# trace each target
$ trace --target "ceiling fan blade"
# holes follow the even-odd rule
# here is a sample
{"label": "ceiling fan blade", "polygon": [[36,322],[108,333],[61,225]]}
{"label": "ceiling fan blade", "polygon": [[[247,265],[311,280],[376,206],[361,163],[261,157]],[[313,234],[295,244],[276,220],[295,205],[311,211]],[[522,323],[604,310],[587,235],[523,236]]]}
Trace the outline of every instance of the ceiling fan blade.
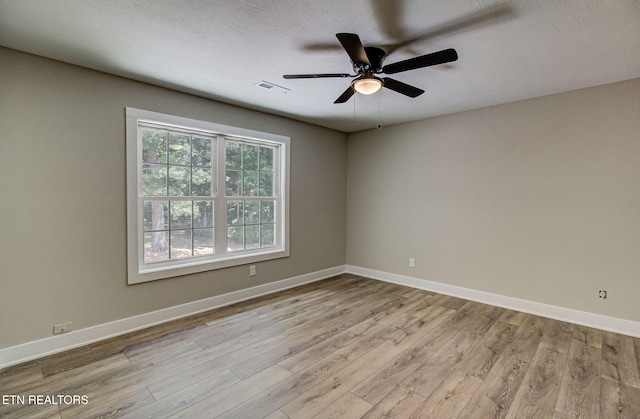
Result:
{"label": "ceiling fan blade", "polygon": [[506,3],[502,3],[477,11],[443,23],[426,31],[403,40],[382,46],[389,54],[399,48],[407,47],[410,44],[438,37],[445,35],[449,35],[480,28],[500,21],[504,21],[515,16],[514,7]]}
{"label": "ceiling fan blade", "polygon": [[291,74],[283,75],[283,78],[288,79],[298,79],[319,78],[338,78],[355,77],[351,75],[344,73],[327,73],[325,74]]}
{"label": "ceiling fan blade", "polygon": [[355,89],[350,85],[334,102],[334,104],[343,103],[347,102],[355,93]]}
{"label": "ceiling fan blade", "polygon": [[336,36],[349,56],[351,60],[355,65],[360,66],[369,66],[370,64],[367,55],[358,35],[349,33],[337,33]]}
{"label": "ceiling fan blade", "polygon": [[382,72],[386,74],[392,74],[405,71],[441,64],[449,62],[456,61],[458,58],[457,52],[453,49],[448,49],[405,60],[387,65],[382,68]]}
{"label": "ceiling fan blade", "polygon": [[383,86],[392,90],[410,97],[414,98],[424,93],[424,90],[412,86],[391,78],[386,77],[382,79],[384,81]]}

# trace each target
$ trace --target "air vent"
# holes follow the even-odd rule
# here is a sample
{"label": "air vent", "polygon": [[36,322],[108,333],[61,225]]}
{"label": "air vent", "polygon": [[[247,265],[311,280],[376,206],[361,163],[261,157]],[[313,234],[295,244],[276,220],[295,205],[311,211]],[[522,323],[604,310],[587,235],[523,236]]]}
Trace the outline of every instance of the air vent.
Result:
{"label": "air vent", "polygon": [[255,86],[272,92],[282,94],[286,94],[290,92],[290,89],[288,89],[266,81],[261,81],[257,83],[256,82]]}

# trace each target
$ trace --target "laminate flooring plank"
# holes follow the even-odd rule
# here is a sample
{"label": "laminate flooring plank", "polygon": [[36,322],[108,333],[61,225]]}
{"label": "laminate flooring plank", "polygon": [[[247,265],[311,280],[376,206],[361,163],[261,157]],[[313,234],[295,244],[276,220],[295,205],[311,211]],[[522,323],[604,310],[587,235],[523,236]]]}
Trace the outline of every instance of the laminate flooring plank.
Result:
{"label": "laminate flooring plank", "polygon": [[352,391],[357,396],[374,405],[378,403],[387,394],[420,366],[424,358],[435,352],[458,333],[456,329],[449,328],[446,321],[441,323],[435,328],[428,333],[414,345],[407,349],[394,360],[386,365]]}
{"label": "laminate flooring plank", "polygon": [[409,348],[417,343],[427,334],[442,323],[451,318],[455,311],[441,306],[431,306],[428,311],[421,311],[421,317],[417,317],[415,321],[408,324],[390,338],[395,344],[404,348]]}
{"label": "laminate flooring plank", "polygon": [[403,386],[399,385],[393,389],[371,409],[362,417],[368,419],[381,418],[409,418],[425,400],[423,397]]}
{"label": "laminate flooring plank", "polygon": [[359,418],[365,415],[373,406],[362,399],[350,393],[346,393],[342,397],[315,416],[314,419],[338,419]]}
{"label": "laminate flooring plank", "polygon": [[627,419],[636,419],[640,418],[640,389],[627,385],[616,380],[602,379],[601,384],[600,411],[600,418],[605,419],[614,418]]}
{"label": "laminate flooring plank", "polygon": [[23,406],[0,405],[0,417],[4,419],[40,419],[60,417],[59,409],[57,405],[49,405],[27,404]]}
{"label": "laminate flooring plank", "polygon": [[32,365],[25,368],[8,369],[8,370],[0,374],[0,395],[5,394],[16,394],[11,390],[21,387],[26,387],[43,379],[42,368],[38,365]]}
{"label": "laminate flooring plank", "polygon": [[[529,367],[509,409],[506,418],[510,419],[523,417],[532,418],[548,418],[552,416],[555,409],[558,396],[558,391],[563,375],[568,356],[568,352],[561,347],[552,344],[546,345],[541,343]],[[563,345],[562,341],[557,345]]]}
{"label": "laminate flooring plank", "polygon": [[625,384],[633,387],[640,388],[640,378],[639,367],[636,359],[633,338],[611,332],[603,331],[602,356],[602,364],[601,377],[619,381]]}
{"label": "laminate flooring plank", "polygon": [[401,353],[402,349],[386,341],[326,379],[297,397],[279,409],[293,419],[311,418],[325,409],[346,394],[354,387],[378,369]]}
{"label": "laminate flooring plank", "polygon": [[215,381],[219,379],[227,379],[227,376],[232,374],[239,381],[237,377],[222,365],[218,363],[217,365],[206,368],[199,366],[194,367],[164,378],[146,386],[156,400],[158,400],[178,392],[184,388],[189,387],[202,381]]}
{"label": "laminate flooring plank", "polygon": [[519,327],[512,324],[501,321],[497,321],[480,340],[472,352],[467,355],[456,367],[457,370],[463,372],[467,375],[471,375],[482,380],[485,378],[506,347]]}
{"label": "laminate flooring plank", "polygon": [[571,344],[566,365],[558,393],[557,403],[555,409],[557,416],[564,415],[582,419],[597,418],[599,414],[601,353],[600,349],[578,340],[574,339]]}
{"label": "laminate flooring plank", "polygon": [[446,309],[447,308],[432,304],[431,299],[435,295],[433,294],[429,295],[425,295],[421,302],[416,306],[412,308],[411,313],[415,317],[419,318],[428,312],[429,312],[435,307]]}
{"label": "laminate flooring plank", "polygon": [[69,418],[71,419],[97,417],[105,417],[120,416],[125,414],[130,411],[150,403],[154,402],[153,396],[144,388],[139,390],[119,396],[108,398],[100,403],[90,400],[88,404],[84,405],[80,404],[74,405],[67,409],[61,409],[60,415],[64,419]]}
{"label": "laminate flooring plank", "polygon": [[[83,365],[74,369],[64,371],[54,376],[45,377],[41,380],[31,383],[24,384],[12,389],[13,394],[61,394],[72,388],[79,388],[91,385],[91,383],[99,382],[112,375],[121,371],[131,365],[124,355],[120,354],[115,356]],[[78,394],[84,394],[80,392]]]}
{"label": "laminate flooring plank", "polygon": [[502,315],[499,320],[516,326],[519,326],[525,318],[526,318],[527,314],[522,312],[506,309]]}
{"label": "laminate flooring plank", "polygon": [[[168,417],[173,418],[211,418],[216,417],[226,412],[258,394],[276,385],[291,376],[289,372],[276,365],[249,378],[241,381],[193,404]],[[251,415],[246,418],[255,417],[260,417]]]}
{"label": "laminate flooring plank", "polygon": [[476,315],[472,317],[469,321],[460,328],[460,330],[475,335],[476,337],[480,337],[484,336],[504,313],[504,309],[483,304],[479,309]]}
{"label": "laminate flooring plank", "polygon": [[227,368],[219,361],[230,354],[218,354],[216,352],[203,351],[176,359],[166,359],[158,362],[154,362],[125,365],[107,372],[93,380],[71,383],[64,388],[64,392],[68,394],[114,394],[123,389],[140,389],[164,379],[168,379],[192,368],[205,371],[213,375]]}
{"label": "laminate flooring plank", "polygon": [[297,373],[245,402],[220,417],[226,418],[236,418],[261,417],[286,404],[319,383],[335,374],[368,352],[375,349],[369,346],[365,346],[357,342],[339,350],[333,354],[317,362],[308,368]]}
{"label": "laminate flooring plank", "polygon": [[264,418],[265,419],[289,419],[289,417],[280,410],[276,410]]}
{"label": "laminate flooring plank", "polygon": [[456,310],[460,308],[466,304],[469,301],[467,300],[442,294],[436,294],[429,298],[429,302],[433,305],[435,305]]}
{"label": "laminate flooring plank", "polygon": [[[294,318],[289,319],[285,321],[274,323],[262,328],[253,328],[244,334],[238,339],[246,345],[249,345],[274,339],[274,337],[281,337],[285,334],[291,336],[301,333],[307,333],[311,330],[317,328],[317,324],[321,324],[325,328],[327,320],[337,315],[338,310],[331,308],[316,307],[314,311],[302,313]],[[340,310],[340,317],[349,318],[356,312],[352,307],[348,309]]]}
{"label": "laminate flooring plank", "polygon": [[144,418],[153,419],[170,416],[211,397],[220,392],[240,382],[238,378],[228,370],[224,370],[210,379],[200,381],[190,386],[186,386],[175,392],[133,411],[128,412],[123,418],[134,419],[140,419]]}
{"label": "laminate flooring plank", "polygon": [[459,418],[501,418],[505,417],[529,367],[531,361],[543,336],[547,320],[536,316],[528,315],[519,326],[511,341],[505,348],[500,356],[460,414]]}
{"label": "laminate flooring plank", "polygon": [[518,330],[504,350],[505,355],[528,361],[532,359],[536,351],[538,346],[543,339],[545,335],[544,331],[549,320],[538,316],[528,315],[518,327]]}
{"label": "laminate flooring plank", "polygon": [[137,358],[143,358],[148,356],[152,356],[156,353],[170,350],[170,349],[195,342],[197,339],[210,334],[212,330],[207,326],[201,326],[180,332],[146,341],[138,344],[129,346],[121,352],[126,355],[128,359],[133,360]]}
{"label": "laminate flooring plank", "polygon": [[241,378],[245,378],[270,366],[278,363],[317,344],[333,337],[373,317],[378,313],[395,303],[395,299],[388,302],[383,301],[369,306],[364,310],[354,310],[351,312],[345,312],[341,319],[341,324],[336,327],[333,323],[328,327],[317,329],[306,330],[304,335],[299,337],[292,342],[288,342],[265,354],[244,361],[240,364],[231,367],[232,371]]}
{"label": "laminate flooring plank", "polygon": [[[171,335],[204,326],[206,325],[194,316],[190,316],[133,332],[89,345],[91,352],[95,359],[99,359],[123,352],[126,348],[166,336]],[[43,371],[46,376],[47,372],[44,368]],[[51,373],[56,373],[52,370]]]}
{"label": "laminate flooring plank", "polygon": [[396,322],[398,317],[406,316],[410,312],[416,307],[423,303],[424,296],[418,294],[414,294],[408,297],[403,294],[396,304],[388,307],[383,311],[374,317],[375,320],[382,323],[389,323]]}
{"label": "laminate flooring plank", "polygon": [[278,364],[292,373],[298,372],[308,367],[312,364],[357,340],[362,344],[376,346],[385,341],[384,336],[391,328],[392,326],[376,324],[375,320],[369,319],[350,328],[330,338],[320,342],[306,349],[279,362]]}
{"label": "laminate flooring plank", "polygon": [[635,348],[636,362],[638,366],[638,367],[640,371],[640,338],[633,338],[634,348]]}
{"label": "laminate flooring plank", "polygon": [[[244,359],[235,365],[231,366],[231,370],[242,379],[246,378],[271,366],[280,363],[285,363],[288,359],[309,349],[325,343],[329,340],[329,345],[336,340],[350,336],[355,339],[359,330],[359,323],[355,323],[350,327],[345,329],[333,327],[307,330],[306,334],[296,336],[295,339],[287,339],[281,340],[281,344],[272,348],[267,352],[259,354],[251,358]],[[351,334],[350,329],[356,327],[355,333]]]}
{"label": "laminate flooring plank", "polygon": [[420,395],[425,398],[429,397],[432,393],[447,377],[462,360],[467,355],[471,352],[478,341],[474,337],[462,332],[458,332],[452,339],[448,340],[445,344],[432,354],[424,358],[420,365],[402,381],[402,384],[410,390]]}
{"label": "laminate flooring plank", "polygon": [[[192,341],[193,342],[181,342],[178,344],[173,344],[165,346],[158,344],[154,346],[152,350],[145,351],[144,353],[135,355],[125,355],[131,364],[147,363],[152,362],[160,362],[164,360],[172,360],[203,351],[202,347]],[[240,348],[245,345],[239,344]]]}
{"label": "laminate flooring plank", "polygon": [[452,316],[447,320],[448,326],[457,330],[463,330],[466,325],[471,321],[477,317],[481,315],[485,307],[484,305],[476,302],[470,301],[466,301],[464,305],[460,308],[456,309]]}
{"label": "laminate flooring plank", "polygon": [[456,370],[449,374],[446,378],[416,410],[410,417],[411,419],[450,418],[456,418],[469,400],[469,396],[475,392],[482,382],[482,379],[467,375],[462,372]]}
{"label": "laminate flooring plank", "polygon": [[502,354],[490,372],[481,384],[460,413],[458,418],[503,418],[505,417],[525,375],[528,368],[528,362]]}
{"label": "laminate flooring plank", "polygon": [[603,334],[602,330],[600,330],[584,326],[576,325],[575,324],[574,339],[597,348],[602,348],[602,342]]}
{"label": "laminate flooring plank", "polygon": [[45,377],[91,363],[99,359],[93,355],[90,347],[86,346],[74,349],[58,354],[52,356],[41,361],[40,365],[42,369],[43,376]]}

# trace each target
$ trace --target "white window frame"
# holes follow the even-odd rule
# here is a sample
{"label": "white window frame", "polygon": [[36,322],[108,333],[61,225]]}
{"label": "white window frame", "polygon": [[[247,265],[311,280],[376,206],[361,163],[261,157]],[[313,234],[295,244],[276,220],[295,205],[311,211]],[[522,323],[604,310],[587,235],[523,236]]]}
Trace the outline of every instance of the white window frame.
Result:
{"label": "white window frame", "polygon": [[[126,113],[127,201],[127,231],[128,285],[184,275],[285,257],[289,257],[289,196],[290,142],[289,137],[149,111],[127,107]],[[215,246],[219,253],[208,256],[202,256],[151,263],[144,263],[143,203],[142,186],[142,146],[138,127],[142,124],[199,132],[204,135],[217,138],[216,164],[214,168],[214,183],[218,185],[215,198],[214,212]],[[242,197],[226,197],[224,185],[225,174],[224,155],[225,139],[241,141],[276,147],[276,168],[280,176],[276,176],[274,191],[276,202],[275,224],[277,228],[274,234],[274,246],[231,252],[227,252],[226,247],[227,214],[226,207],[227,200],[233,201],[242,200]],[[251,199],[260,197],[245,197]]]}

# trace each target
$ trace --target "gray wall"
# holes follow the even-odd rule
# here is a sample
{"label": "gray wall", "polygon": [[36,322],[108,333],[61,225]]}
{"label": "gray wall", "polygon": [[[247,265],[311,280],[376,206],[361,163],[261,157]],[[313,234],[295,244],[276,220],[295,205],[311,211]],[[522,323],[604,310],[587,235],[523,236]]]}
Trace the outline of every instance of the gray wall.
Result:
{"label": "gray wall", "polygon": [[[51,336],[53,324],[70,321],[79,329],[241,289],[345,264],[346,198],[346,134],[262,113],[256,112],[9,50],[0,48],[0,335],[0,348]],[[127,287],[126,269],[125,133],[125,106],[291,136],[291,257],[257,264],[257,277],[248,278],[248,267],[242,266]]]}
{"label": "gray wall", "polygon": [[[348,139],[347,264],[621,318],[640,321],[639,299],[640,293],[640,79],[352,134]],[[610,297],[605,301],[597,299],[597,289],[607,288]],[[416,269],[408,268],[409,257],[416,258]]]}
{"label": "gray wall", "polygon": [[[640,259],[640,79],[353,134],[346,134],[0,48],[0,349],[51,335],[52,324],[70,321],[79,329],[298,275],[348,264],[601,314],[639,321]],[[250,279],[244,266],[130,286],[126,286],[125,105],[292,137],[291,230],[291,258],[259,263],[257,276]],[[599,302],[596,292],[603,287],[609,291],[609,300]],[[408,257],[416,258],[417,268],[408,268]]]}

